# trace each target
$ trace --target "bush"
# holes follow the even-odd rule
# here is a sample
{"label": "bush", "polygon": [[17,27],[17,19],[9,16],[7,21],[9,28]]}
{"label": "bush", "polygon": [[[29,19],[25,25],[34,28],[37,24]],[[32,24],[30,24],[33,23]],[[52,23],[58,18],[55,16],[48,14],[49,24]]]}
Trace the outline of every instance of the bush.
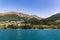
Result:
{"label": "bush", "polygon": [[19,27],[12,25],[8,25],[8,28],[17,29]]}
{"label": "bush", "polygon": [[24,25],[26,26],[22,26],[19,28],[26,29],[31,29],[32,27],[28,25]]}

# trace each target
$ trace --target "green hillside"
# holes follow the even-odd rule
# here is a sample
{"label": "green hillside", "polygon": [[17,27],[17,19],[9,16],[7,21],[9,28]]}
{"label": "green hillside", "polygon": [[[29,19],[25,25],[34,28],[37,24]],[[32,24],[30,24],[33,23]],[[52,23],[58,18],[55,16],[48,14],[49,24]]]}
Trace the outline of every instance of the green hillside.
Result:
{"label": "green hillside", "polygon": [[28,19],[28,18],[21,17],[15,14],[6,14],[8,15],[0,16],[0,21],[9,21],[7,20],[12,21],[20,21],[18,20],[23,19],[25,22],[30,23],[35,25],[39,24],[39,20],[35,18]]}
{"label": "green hillside", "polygon": [[35,25],[39,25],[40,24],[40,20],[38,20],[35,18],[30,18],[32,19],[28,20],[31,24]]}
{"label": "green hillside", "polygon": [[23,18],[18,16],[19,15],[14,14],[10,14],[8,15],[0,16],[0,21],[8,21],[6,20],[13,21],[11,20],[17,21]]}
{"label": "green hillside", "polygon": [[55,22],[56,20],[60,20],[60,13],[57,14],[53,15],[52,16],[42,20],[37,20],[36,18],[32,18],[28,20],[26,19],[28,18],[21,17],[15,14],[9,14],[2,16],[0,16],[0,21],[9,21],[7,20],[12,21],[14,20],[15,21],[20,21],[18,20],[23,19],[28,23],[30,23],[36,25],[45,24],[43,25],[48,24],[52,22]]}
{"label": "green hillside", "polygon": [[60,20],[60,13],[59,13],[57,14],[56,14],[52,16],[47,18],[46,20],[51,21],[53,21]]}
{"label": "green hillside", "polygon": [[40,21],[42,23],[43,21],[43,24],[48,24],[48,22],[55,22],[56,20],[60,20],[60,13],[58,13],[56,14],[51,16],[47,18]]}

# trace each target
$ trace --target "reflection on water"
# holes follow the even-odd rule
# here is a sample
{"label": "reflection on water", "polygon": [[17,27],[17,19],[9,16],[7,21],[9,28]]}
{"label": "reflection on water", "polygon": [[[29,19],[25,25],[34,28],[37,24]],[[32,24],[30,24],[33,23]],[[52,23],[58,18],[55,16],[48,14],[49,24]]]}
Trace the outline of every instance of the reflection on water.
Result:
{"label": "reflection on water", "polygon": [[0,30],[0,40],[60,40],[60,30]]}

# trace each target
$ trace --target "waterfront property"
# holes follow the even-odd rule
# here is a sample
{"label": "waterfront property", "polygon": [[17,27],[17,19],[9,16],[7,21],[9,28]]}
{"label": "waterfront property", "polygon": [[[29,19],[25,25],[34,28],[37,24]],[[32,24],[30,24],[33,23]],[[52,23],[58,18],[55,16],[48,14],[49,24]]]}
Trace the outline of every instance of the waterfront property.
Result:
{"label": "waterfront property", "polygon": [[8,27],[9,25],[18,26],[26,25],[23,23],[25,21],[20,20],[22,21],[0,21],[0,29],[6,27]]}
{"label": "waterfront property", "polygon": [[21,30],[23,28],[24,30],[25,26],[28,30],[28,25],[30,28],[31,24],[29,23],[25,23],[25,21],[23,20],[19,20],[21,21],[0,21],[0,29],[10,29],[11,28],[16,29],[20,28]]}

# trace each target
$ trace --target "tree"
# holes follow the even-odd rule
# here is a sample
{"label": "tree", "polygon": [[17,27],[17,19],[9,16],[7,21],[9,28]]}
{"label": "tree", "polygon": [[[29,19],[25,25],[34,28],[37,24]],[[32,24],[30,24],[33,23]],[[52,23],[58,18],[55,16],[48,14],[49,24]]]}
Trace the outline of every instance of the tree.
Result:
{"label": "tree", "polygon": [[17,29],[19,27],[12,25],[8,25],[8,28]]}
{"label": "tree", "polygon": [[56,20],[55,23],[57,26],[58,24],[58,30],[60,27],[60,20]]}
{"label": "tree", "polygon": [[20,26],[20,28],[25,29],[31,29],[32,27],[32,26],[25,24],[24,26]]}
{"label": "tree", "polygon": [[54,25],[54,22],[50,21],[46,24],[50,25]]}
{"label": "tree", "polygon": [[40,20],[39,20],[35,18],[32,18],[28,20],[29,22],[30,23],[34,25],[36,25],[40,24]]}

